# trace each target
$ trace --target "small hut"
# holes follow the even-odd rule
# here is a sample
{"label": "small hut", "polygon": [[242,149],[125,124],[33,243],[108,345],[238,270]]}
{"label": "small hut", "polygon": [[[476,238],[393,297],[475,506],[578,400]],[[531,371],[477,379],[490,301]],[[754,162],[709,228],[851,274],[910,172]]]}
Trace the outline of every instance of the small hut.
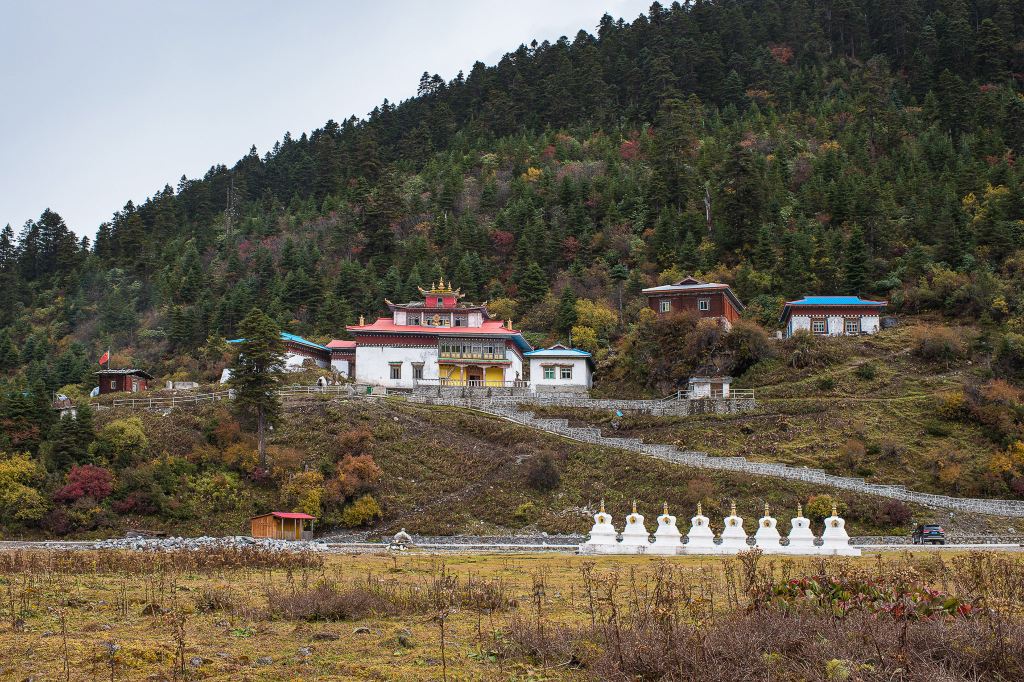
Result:
{"label": "small hut", "polygon": [[[311,537],[313,523],[316,517],[304,513],[292,512],[282,512],[275,511],[251,518],[251,533],[253,538],[267,538],[287,540],[301,540]],[[310,529],[304,528],[308,520]]]}
{"label": "small hut", "polygon": [[148,384],[154,377],[144,370],[130,368],[128,369],[105,369],[95,372],[99,380],[99,395],[117,392],[129,392],[133,393],[147,390]]}

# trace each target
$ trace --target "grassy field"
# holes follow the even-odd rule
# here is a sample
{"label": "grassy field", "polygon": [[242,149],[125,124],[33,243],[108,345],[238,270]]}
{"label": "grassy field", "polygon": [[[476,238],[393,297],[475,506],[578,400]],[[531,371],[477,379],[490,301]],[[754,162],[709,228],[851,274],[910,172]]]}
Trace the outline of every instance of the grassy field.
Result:
{"label": "grassy field", "polygon": [[[675,418],[628,415],[620,420],[619,434],[724,456],[745,456],[752,460],[821,468],[832,473],[864,477],[874,482],[899,483],[923,492],[976,496],[993,495],[983,482],[989,460],[1005,448],[980,424],[944,417],[939,407],[944,396],[962,394],[964,382],[984,379],[984,368],[964,358],[946,365],[925,362],[911,354],[916,332],[913,326],[888,330],[873,337],[827,340],[836,355],[825,365],[799,369],[789,367],[782,357],[760,364],[747,373],[735,386],[755,389],[759,407],[754,411],[728,415],[697,415]],[[614,418],[609,412],[548,407],[538,410],[539,414],[609,427]]]}
{"label": "grassy field", "polygon": [[[848,559],[776,559],[751,553],[743,558],[576,557],[547,555],[273,555],[222,551],[193,554],[10,552],[0,554],[0,680],[279,679],[478,680],[521,679],[691,679],[697,669],[701,679],[923,679],[1018,679],[1024,668],[1024,638],[1018,625],[1024,588],[1024,560],[1015,555],[935,555],[916,553]],[[786,597],[787,583],[808,576],[835,583],[851,594]]]}
{"label": "grassy field", "polygon": [[[666,500],[681,518],[688,518],[700,501],[706,514],[720,523],[735,498],[742,516],[760,515],[767,501],[781,518],[816,494],[835,492],[812,485],[734,473],[698,470],[623,451],[573,442],[489,416],[458,409],[417,405],[398,400],[308,399],[287,404],[287,417],[274,433],[271,444],[296,455],[290,464],[298,470],[318,470],[348,448],[372,455],[383,474],[374,494],[385,516],[370,529],[374,534],[389,535],[404,527],[411,532],[429,534],[586,533],[602,498],[610,512],[621,520],[634,498],[652,520]],[[185,503],[174,518],[140,517],[124,521],[130,526],[194,535],[248,533],[248,516],[287,504],[273,484],[246,484],[246,495],[240,496],[236,507],[211,515],[190,515]],[[208,424],[218,416],[218,407],[198,412],[176,412],[168,417],[141,412],[146,431],[167,456],[194,459]],[[910,524],[894,524],[879,514],[885,500],[842,492],[851,534],[908,534]],[[560,478],[553,488],[543,490],[529,484],[530,466],[545,456],[552,460]],[[915,520],[932,519],[934,512],[914,507]],[[126,415],[118,412],[102,416],[106,420]],[[352,434],[363,434],[354,446]],[[111,535],[105,528],[92,534]]]}

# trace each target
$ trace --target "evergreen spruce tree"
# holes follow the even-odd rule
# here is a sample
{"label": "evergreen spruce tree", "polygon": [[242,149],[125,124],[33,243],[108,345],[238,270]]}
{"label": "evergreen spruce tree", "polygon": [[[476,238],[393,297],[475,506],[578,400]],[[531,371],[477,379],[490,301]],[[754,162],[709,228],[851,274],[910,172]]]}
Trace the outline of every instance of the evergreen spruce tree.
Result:
{"label": "evergreen spruce tree", "polygon": [[565,286],[561,293],[559,305],[557,323],[559,332],[568,334],[576,323],[577,319],[576,306],[577,299],[574,292],[570,286]]}
{"label": "evergreen spruce tree", "polygon": [[20,359],[20,355],[13,342],[9,328],[4,328],[0,330],[0,371],[6,372],[17,367]]}
{"label": "evergreen spruce tree", "polygon": [[523,304],[528,306],[536,303],[542,300],[548,291],[547,279],[544,272],[536,262],[531,261],[522,271],[518,279],[519,295],[518,297]]}
{"label": "evergreen spruce tree", "polygon": [[255,307],[237,327],[242,339],[237,345],[237,352],[230,365],[231,373],[229,385],[235,392],[234,407],[256,422],[259,458],[259,467],[267,469],[266,444],[266,427],[276,421],[280,413],[280,399],[276,392],[280,373],[283,365],[283,347],[279,329],[272,319]]}
{"label": "evergreen spruce tree", "polygon": [[869,262],[869,257],[863,231],[859,226],[855,226],[852,231],[848,240],[846,248],[844,269],[847,292],[851,294],[860,294],[865,292],[870,273],[868,272]]}

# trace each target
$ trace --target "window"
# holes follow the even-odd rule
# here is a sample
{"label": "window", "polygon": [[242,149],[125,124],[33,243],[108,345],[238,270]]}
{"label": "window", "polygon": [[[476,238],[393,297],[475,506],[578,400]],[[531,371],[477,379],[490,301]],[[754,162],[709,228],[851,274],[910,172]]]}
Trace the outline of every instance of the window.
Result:
{"label": "window", "polygon": [[393,380],[397,380],[401,379],[402,368],[402,364],[390,364],[390,378]]}
{"label": "window", "polygon": [[848,335],[856,335],[860,334],[861,330],[861,323],[860,319],[849,319],[845,321],[845,333]]}
{"label": "window", "polygon": [[439,297],[436,300],[436,305],[440,307],[441,306],[443,306],[443,298]]}
{"label": "window", "polygon": [[407,321],[407,325],[418,326],[420,322],[419,316],[408,316]]}
{"label": "window", "polygon": [[493,345],[484,345],[484,354],[493,356],[497,354],[497,347]]}
{"label": "window", "polygon": [[670,312],[671,308],[671,300],[661,300],[659,303],[659,312],[663,313]]}
{"label": "window", "polygon": [[116,380],[112,379],[110,381],[110,389],[116,389]]}
{"label": "window", "polygon": [[826,324],[824,320],[813,320],[812,323],[812,332],[815,334],[825,334],[826,330]]}
{"label": "window", "polygon": [[555,380],[555,367],[544,367],[544,380]]}
{"label": "window", "polygon": [[466,326],[466,316],[454,316],[454,322],[453,326],[462,327]]}
{"label": "window", "polygon": [[560,379],[565,380],[570,380],[572,377],[572,367],[560,367]]}
{"label": "window", "polygon": [[419,380],[423,379],[423,364],[413,364],[413,379]]}
{"label": "window", "polygon": [[698,309],[701,311],[710,311],[710,299],[698,299]]}

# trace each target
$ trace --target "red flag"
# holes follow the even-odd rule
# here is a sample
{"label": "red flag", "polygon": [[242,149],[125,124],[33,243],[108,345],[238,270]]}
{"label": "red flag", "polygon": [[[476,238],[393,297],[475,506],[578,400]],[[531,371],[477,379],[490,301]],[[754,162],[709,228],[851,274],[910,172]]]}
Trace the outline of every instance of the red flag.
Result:
{"label": "red flag", "polygon": [[109,361],[109,350],[103,354],[99,360],[99,363],[101,366]]}

